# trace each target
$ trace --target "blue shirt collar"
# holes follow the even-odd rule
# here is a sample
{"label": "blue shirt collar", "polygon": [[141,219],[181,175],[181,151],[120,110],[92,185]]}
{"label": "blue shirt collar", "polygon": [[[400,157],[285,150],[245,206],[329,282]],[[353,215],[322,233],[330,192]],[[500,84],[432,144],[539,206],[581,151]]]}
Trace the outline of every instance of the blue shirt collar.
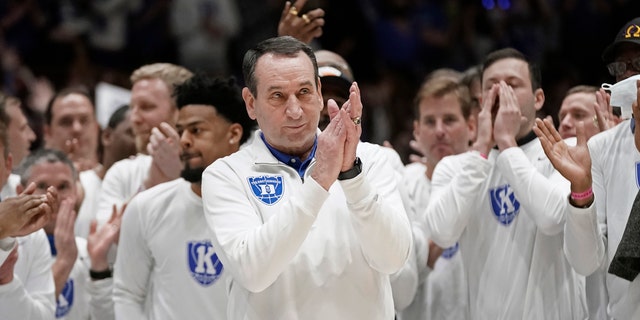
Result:
{"label": "blue shirt collar", "polygon": [[630,123],[630,128],[632,133],[636,132],[635,131],[635,121],[632,116]]}
{"label": "blue shirt collar", "polygon": [[50,246],[50,249],[52,256],[56,256],[57,255],[57,251],[55,247],[54,235],[52,234],[47,234],[48,241]]}
{"label": "blue shirt collar", "polygon": [[272,147],[266,140],[263,133],[261,131],[260,137],[274,157],[281,162],[295,169],[301,178],[304,178],[304,174],[306,170],[315,156],[317,145],[317,135],[314,140],[314,144],[310,153],[306,160],[302,161],[299,157],[289,155],[278,150]]}

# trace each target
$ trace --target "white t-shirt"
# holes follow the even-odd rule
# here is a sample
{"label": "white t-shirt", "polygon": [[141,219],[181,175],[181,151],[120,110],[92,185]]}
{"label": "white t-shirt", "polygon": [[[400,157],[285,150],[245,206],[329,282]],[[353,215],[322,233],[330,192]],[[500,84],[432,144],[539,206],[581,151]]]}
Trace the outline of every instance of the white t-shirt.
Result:
{"label": "white t-shirt", "polygon": [[425,214],[431,195],[431,182],[426,175],[427,167],[421,163],[413,163],[406,166],[401,190],[403,194],[403,200],[409,216],[412,220],[414,231],[414,248],[418,258],[415,267],[419,275],[419,284],[412,301],[410,305],[400,312],[399,319],[404,320],[441,319],[468,319],[468,298],[467,287],[459,243],[445,249],[443,253],[436,262],[433,270],[429,270],[426,264],[428,257],[428,235],[425,226]]}
{"label": "white t-shirt", "polygon": [[563,232],[570,184],[554,169],[542,150],[539,140],[535,139],[521,146],[507,149],[501,152],[493,149],[485,160],[475,151],[443,158],[438,164],[432,178],[432,197],[427,210],[427,227],[433,240],[442,247],[449,247],[459,242],[468,285],[470,314],[477,319],[585,319],[588,314],[584,289],[584,277],[580,276],[571,268],[563,253]]}
{"label": "white t-shirt", "polygon": [[[119,246],[114,273],[115,277],[114,297],[117,319],[226,319],[227,301],[227,274],[216,254],[212,245],[210,231],[204,216],[201,198],[191,190],[190,183],[181,178],[159,185],[138,194],[127,207],[120,234]],[[149,310],[144,310],[147,303]]]}
{"label": "white t-shirt", "polygon": [[107,171],[103,180],[96,215],[99,225],[106,223],[111,216],[114,203],[119,208],[128,201],[141,190],[143,189],[144,181],[148,175],[152,160],[151,156],[138,153],[137,157],[124,159],[117,162]]}
{"label": "white t-shirt", "polygon": [[0,192],[0,196],[2,200],[3,200],[9,197],[14,197],[17,195],[16,188],[20,183],[20,176],[16,174],[12,173],[11,173],[7,181],[3,187]]}
{"label": "white t-shirt", "polygon": [[17,238],[19,256],[14,268],[14,278],[12,282],[0,286],[0,307],[2,319],[11,320],[25,320],[53,319],[55,312],[55,288],[51,266],[51,253],[45,232],[41,229],[29,235]]}
{"label": "white t-shirt", "polygon": [[75,236],[87,239],[91,221],[96,218],[96,213],[98,205],[98,201],[100,194],[102,181],[94,170],[81,171],[79,175],[80,182],[84,190],[84,197],[77,216],[75,224]]}

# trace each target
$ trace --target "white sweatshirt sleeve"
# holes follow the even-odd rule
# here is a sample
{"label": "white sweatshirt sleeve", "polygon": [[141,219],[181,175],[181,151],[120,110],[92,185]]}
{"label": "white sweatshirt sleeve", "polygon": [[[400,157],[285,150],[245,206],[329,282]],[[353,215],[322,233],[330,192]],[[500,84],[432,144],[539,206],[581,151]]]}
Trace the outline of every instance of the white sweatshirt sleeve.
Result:
{"label": "white sweatshirt sleeve", "polygon": [[117,319],[141,319],[145,318],[143,307],[147,293],[149,279],[152,266],[152,260],[151,253],[146,244],[145,237],[144,223],[141,218],[142,214],[140,204],[137,198],[134,198],[127,207],[122,222],[118,249],[114,271],[114,284],[113,297],[115,308],[115,315]]}
{"label": "white sweatshirt sleeve", "polygon": [[502,151],[498,156],[496,162],[496,166],[505,177],[514,191],[524,210],[535,223],[539,230],[543,233],[549,235],[554,235],[559,233],[563,230],[564,226],[567,202],[567,196],[569,193],[569,182],[561,176],[556,170],[547,178],[534,167],[521,148],[513,147]]}
{"label": "white sweatshirt sleeve", "polygon": [[427,228],[432,240],[442,248],[452,247],[459,239],[467,225],[471,216],[477,209],[477,198],[480,187],[487,177],[491,167],[491,163],[482,157],[475,151],[443,158],[436,167],[432,179],[432,196],[425,215]]}
{"label": "white sweatshirt sleeve", "polygon": [[396,272],[405,264],[412,249],[412,230],[397,187],[394,169],[388,165],[384,157],[377,159],[365,159],[373,162],[371,166],[363,164],[363,172],[354,178],[340,181],[346,197],[348,207],[352,215],[353,226],[358,237],[364,254],[371,267],[382,273],[389,274]]}
{"label": "white sweatshirt sleeve", "polygon": [[4,238],[0,239],[0,265],[2,265],[13,249],[17,244],[16,240],[15,239],[11,237],[6,237],[8,238]]}
{"label": "white sweatshirt sleeve", "polygon": [[[592,187],[594,194],[594,202],[589,208],[583,209],[578,208],[568,205],[567,221],[565,225],[564,244],[565,255],[573,268],[580,274],[587,276],[593,273],[604,263],[607,258],[606,252],[607,248],[607,227],[605,201],[606,191],[603,185],[604,178],[602,169],[599,166],[600,161],[592,161]],[[591,154],[592,159],[598,155]]]}
{"label": "white sweatshirt sleeve", "polygon": [[94,280],[89,279],[87,286],[87,289],[91,297],[90,304],[91,320],[115,320],[113,296],[113,278],[106,278],[108,279]]}
{"label": "white sweatshirt sleeve", "polygon": [[28,319],[32,320],[49,319],[55,319],[55,290],[53,276],[51,269],[52,260],[48,241],[43,230],[40,230],[28,236],[28,242],[18,248],[19,259],[26,259],[27,264],[21,266],[29,268],[28,277],[25,279],[21,279],[15,276],[12,282],[4,285],[0,285],[0,307],[2,319],[10,320],[14,319],[19,320]]}

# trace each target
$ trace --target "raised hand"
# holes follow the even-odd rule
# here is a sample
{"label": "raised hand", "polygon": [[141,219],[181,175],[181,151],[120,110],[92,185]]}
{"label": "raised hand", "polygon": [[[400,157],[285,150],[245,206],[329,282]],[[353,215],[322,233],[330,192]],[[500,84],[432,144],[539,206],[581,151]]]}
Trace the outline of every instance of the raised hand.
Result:
{"label": "raised hand", "polygon": [[54,233],[54,243],[57,253],[52,269],[54,274],[54,278],[56,290],[56,297],[59,295],[74,265],[78,255],[78,252],[75,240],[74,228],[76,215],[74,208],[75,202],[73,198],[63,199],[60,205],[57,215]]}
{"label": "raised hand", "polygon": [[299,11],[301,11],[308,0],[298,0],[293,5],[288,0],[285,4],[278,26],[278,35],[281,36],[288,35],[308,44],[315,38],[320,37],[323,33],[322,28],[325,23],[324,17],[325,13],[323,9],[317,8],[299,16]]}
{"label": "raised hand", "polygon": [[516,146],[516,138],[519,132],[523,117],[516,97],[512,87],[508,85],[503,81],[500,81],[499,86],[499,106],[494,124],[493,132],[493,136],[500,150],[515,146]]}
{"label": "raised hand", "polygon": [[[360,90],[356,82],[353,82],[350,88],[350,93],[349,98],[343,105],[341,109],[346,112],[346,114],[350,121],[345,121],[346,136],[343,162],[341,171],[345,171],[350,169],[353,167],[356,156],[357,145],[359,144],[362,131],[361,121],[363,109],[361,98]],[[330,119],[331,118],[331,111],[330,114]]]}
{"label": "raised hand", "polygon": [[347,130],[345,127],[349,124],[353,126],[353,124],[345,110],[340,110],[334,100],[329,100],[328,104],[328,110],[331,121],[327,127],[318,136],[317,148],[315,156],[316,160],[315,166],[310,176],[327,191],[333,184],[342,170]]}
{"label": "raised hand", "polygon": [[48,222],[51,217],[51,209],[48,200],[47,195],[33,195],[35,188],[35,184],[31,183],[21,194],[15,197],[11,197],[6,199],[0,203],[0,221],[3,221],[0,225],[0,238],[25,236],[43,227]]}
{"label": "raised hand", "polygon": [[478,123],[477,136],[476,140],[472,146],[472,150],[476,150],[482,154],[487,155],[495,144],[493,136],[493,122],[495,118],[497,110],[499,106],[495,105],[499,102],[498,93],[499,95],[499,86],[495,83],[490,90],[483,93],[483,95],[480,112],[478,114]]}
{"label": "raised hand", "polygon": [[158,127],[154,127],[151,132],[150,141],[147,146],[147,152],[153,157],[151,169],[144,185],[149,188],[160,183],[173,180],[179,177],[183,167],[180,157],[181,148],[180,145],[180,138],[177,132],[172,126],[164,122]]}
{"label": "raised hand", "polygon": [[90,225],[90,230],[87,242],[87,248],[91,261],[91,270],[98,271],[107,270],[109,267],[107,255],[110,248],[113,244],[117,244],[119,238],[119,234],[122,221],[122,217],[126,208],[126,203],[118,210],[115,204],[113,205],[112,214],[108,222],[98,229],[97,224],[97,220],[93,220]]}
{"label": "raised hand", "polygon": [[572,190],[581,192],[588,189],[592,185],[591,172],[591,160],[587,145],[584,126],[583,122],[576,123],[577,143],[575,147],[568,146],[549,120],[536,119],[536,124],[533,129],[540,141],[546,155],[558,172],[571,182]]}
{"label": "raised hand", "polygon": [[594,110],[596,114],[596,123],[598,128],[600,132],[604,131],[613,127],[621,121],[621,119],[613,114],[613,110],[610,104],[610,95],[602,88],[596,92],[596,101],[594,104]]}

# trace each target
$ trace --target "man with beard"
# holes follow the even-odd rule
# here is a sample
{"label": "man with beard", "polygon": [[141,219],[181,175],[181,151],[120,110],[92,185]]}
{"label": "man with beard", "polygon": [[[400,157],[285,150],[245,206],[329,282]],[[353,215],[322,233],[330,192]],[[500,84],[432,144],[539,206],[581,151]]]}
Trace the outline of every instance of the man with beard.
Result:
{"label": "man with beard", "polygon": [[210,241],[210,232],[204,216],[201,195],[201,176],[205,168],[216,160],[237,151],[240,145],[247,140],[254,124],[245,111],[239,87],[231,80],[210,78],[203,75],[197,75],[175,89],[179,115],[177,124],[182,150],[181,158],[184,165],[181,178],[165,183],[138,194],[127,206],[120,236],[120,245],[116,259],[114,296],[116,319],[173,319],[177,318],[200,319],[225,319],[227,306],[226,273]]}

